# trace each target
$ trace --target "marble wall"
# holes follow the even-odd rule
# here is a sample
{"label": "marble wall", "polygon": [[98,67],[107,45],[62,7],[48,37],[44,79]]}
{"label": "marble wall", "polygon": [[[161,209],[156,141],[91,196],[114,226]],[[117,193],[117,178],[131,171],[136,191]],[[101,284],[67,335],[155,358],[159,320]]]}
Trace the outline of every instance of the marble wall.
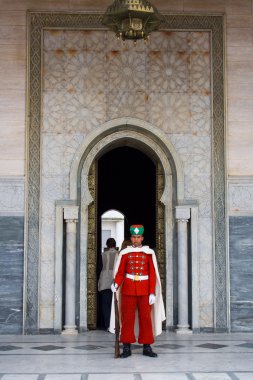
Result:
{"label": "marble wall", "polygon": [[22,177],[0,177],[0,277],[1,281],[0,290],[0,334],[15,333],[21,333],[23,328],[23,278],[24,256],[24,181]]}
{"label": "marble wall", "polygon": [[229,215],[253,215],[253,177],[242,177],[230,176],[228,182],[228,195]]}
{"label": "marble wall", "polygon": [[234,176],[229,178],[228,184],[229,204],[228,210],[229,214],[229,242],[230,264],[230,279],[231,327],[231,331],[253,331],[253,242],[252,234],[253,228],[253,177],[245,177],[243,178]]}
{"label": "marble wall", "polygon": [[230,248],[230,267],[231,289],[231,327],[232,331],[253,331],[253,250],[253,238],[252,234],[253,228],[253,214],[251,217],[247,216],[232,216],[229,220],[230,226],[229,230],[230,236],[230,240],[229,244]]}
{"label": "marble wall", "polygon": [[[252,65],[253,49],[253,27],[252,0],[208,0],[204,2],[197,0],[154,0],[153,3],[162,11],[175,12],[202,12],[213,13],[222,12],[226,13],[227,67],[227,159],[228,175],[237,177],[236,182],[229,181],[228,197],[229,215],[241,212],[245,216],[252,208],[252,185],[245,186],[248,176],[252,176],[253,160],[252,152],[253,136],[252,129],[253,109],[252,105],[253,93],[253,69]],[[104,11],[111,1],[63,0],[58,1],[50,0],[27,0],[15,1],[0,1],[0,45],[1,49],[0,64],[0,81],[2,85],[0,95],[0,179],[3,184],[0,188],[1,215],[6,216],[22,215],[24,207],[24,186],[20,178],[26,174],[25,127],[26,47],[26,9],[63,10],[91,10]],[[48,186],[44,186],[43,221],[43,236],[47,236],[45,243],[49,253],[44,255],[45,267],[51,268],[52,250],[54,215],[52,211],[52,194],[57,194],[58,199],[65,199],[68,194],[68,185],[65,174],[59,175],[59,165],[64,173],[64,161],[57,163],[58,154],[62,157],[66,156],[68,161],[85,136],[76,125],[81,116],[76,112],[78,108],[75,95],[69,111],[73,115],[71,127],[76,133],[70,138],[62,132],[53,142],[53,148],[48,158],[48,164],[53,165],[51,172],[43,173],[45,184],[48,179]],[[212,226],[208,211],[210,203],[208,192],[199,193],[197,180],[195,184],[188,181],[189,197],[201,197],[203,223],[199,227],[204,238],[200,251],[205,251],[205,245],[211,246]],[[174,144],[181,152],[185,164],[190,165],[187,156],[197,160],[196,164],[201,168],[202,157],[209,154],[207,139],[203,138],[202,151],[198,159],[196,154],[192,154],[192,150],[187,151],[188,143],[171,136]],[[205,304],[205,298],[209,299],[211,295],[210,287],[203,287],[202,301],[205,311],[201,318],[203,325],[212,323],[209,319],[211,303]],[[43,301],[45,320],[47,315],[52,320],[51,308],[53,295],[48,288]],[[115,98],[113,106],[105,112],[116,117],[118,108],[127,106],[126,97]],[[202,121],[210,116],[202,110],[210,106],[204,103],[197,118],[198,110],[194,113],[196,129],[200,131]],[[184,122],[185,132],[190,127],[187,118],[187,100],[183,96],[180,108],[186,111],[182,112],[181,129]],[[138,115],[143,116],[145,111],[136,97],[129,97],[128,110],[136,101]],[[61,109],[55,109],[53,101],[48,94],[47,103],[55,114],[61,114]],[[166,107],[161,107],[159,112],[154,113],[153,119],[158,121],[160,110],[162,119],[166,118]],[[87,98],[83,101],[90,103],[96,112],[96,99]],[[82,127],[88,131],[93,125],[91,119]],[[210,277],[212,265],[210,257],[206,256]],[[52,132],[52,122],[48,119],[47,133]],[[179,85],[168,81],[163,84],[172,88]],[[170,133],[169,125],[159,125]],[[63,121],[68,135],[69,123]],[[44,143],[50,145],[49,139],[45,136]],[[177,105],[176,94],[171,100]],[[201,169],[203,183],[205,167]],[[14,182],[8,185],[9,175]],[[161,93],[161,105],[165,101]],[[199,149],[196,139],[195,150]],[[116,84],[118,78],[111,78]],[[194,134],[191,141],[194,147]],[[73,77],[69,83],[75,82]],[[55,184],[53,180],[58,176]],[[169,114],[172,119],[175,115]],[[99,110],[100,115],[104,110]],[[57,62],[56,56],[53,62]],[[67,90],[71,93],[71,87]],[[232,228],[230,235],[234,233]],[[205,262],[201,265],[205,268]],[[44,168],[47,164],[45,159]]]}
{"label": "marble wall", "polygon": [[24,218],[20,216],[0,216],[0,276],[1,280],[0,293],[0,334],[6,334],[11,333],[13,334],[22,333],[23,323],[23,276],[24,254]]}
{"label": "marble wall", "polygon": [[24,216],[24,179],[21,177],[12,177],[0,177],[0,216]]}

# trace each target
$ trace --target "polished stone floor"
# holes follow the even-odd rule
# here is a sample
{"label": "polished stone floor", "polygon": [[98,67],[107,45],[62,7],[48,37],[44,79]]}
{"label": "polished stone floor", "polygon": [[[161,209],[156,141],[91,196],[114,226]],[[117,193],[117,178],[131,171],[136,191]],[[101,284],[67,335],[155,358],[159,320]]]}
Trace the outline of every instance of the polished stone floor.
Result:
{"label": "polished stone floor", "polygon": [[77,336],[39,335],[26,336],[18,335],[0,335],[0,380],[134,380],[249,380],[253,380],[253,334],[242,333],[226,334],[204,334],[182,335],[165,332],[158,337],[153,347],[158,354],[158,358],[149,358],[142,355],[141,346],[133,345],[133,351],[132,356],[126,359],[114,359],[114,335],[103,331],[91,331]]}

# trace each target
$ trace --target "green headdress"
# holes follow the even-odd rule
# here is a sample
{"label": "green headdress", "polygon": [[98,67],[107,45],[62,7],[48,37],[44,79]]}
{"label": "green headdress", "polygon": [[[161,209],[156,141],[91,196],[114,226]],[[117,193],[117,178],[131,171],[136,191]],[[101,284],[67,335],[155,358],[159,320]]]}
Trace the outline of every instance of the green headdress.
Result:
{"label": "green headdress", "polygon": [[130,234],[133,235],[143,235],[144,231],[144,226],[142,225],[131,225],[130,228]]}

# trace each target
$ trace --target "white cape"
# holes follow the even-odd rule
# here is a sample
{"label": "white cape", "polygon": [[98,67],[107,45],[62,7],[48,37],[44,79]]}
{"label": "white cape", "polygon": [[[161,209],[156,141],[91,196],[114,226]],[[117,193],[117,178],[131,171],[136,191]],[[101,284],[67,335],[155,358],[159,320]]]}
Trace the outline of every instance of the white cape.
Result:
{"label": "white cape", "polygon": [[[114,278],[118,270],[121,260],[122,256],[128,253],[133,252],[143,252],[147,254],[151,254],[152,256],[154,266],[156,274],[156,301],[154,305],[152,305],[151,317],[152,321],[153,332],[154,336],[161,334],[162,330],[162,321],[166,320],[164,305],[162,295],[161,284],[155,252],[147,246],[144,246],[140,248],[136,248],[129,246],[127,248],[123,249],[120,253],[115,265],[114,272]],[[115,294],[114,292],[111,311],[111,315],[110,326],[109,330],[111,333],[115,333],[115,317],[114,300]],[[116,294],[118,300],[119,310],[119,318],[121,321],[120,314],[120,298],[121,286]],[[135,328],[136,336],[138,336],[138,322],[137,315],[136,319]]]}

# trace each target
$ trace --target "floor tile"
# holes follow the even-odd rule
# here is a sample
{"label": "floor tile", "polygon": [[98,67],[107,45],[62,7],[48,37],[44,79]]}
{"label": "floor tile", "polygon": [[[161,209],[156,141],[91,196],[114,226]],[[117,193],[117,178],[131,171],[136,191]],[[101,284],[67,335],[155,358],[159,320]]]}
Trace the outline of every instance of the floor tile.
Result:
{"label": "floor tile", "polygon": [[216,344],[210,343],[206,343],[204,344],[195,346],[198,347],[212,349],[217,349],[225,347],[227,347],[227,345]]}
{"label": "floor tile", "polygon": [[102,346],[90,345],[84,345],[82,346],[77,346],[72,348],[76,349],[85,350],[89,351],[101,349],[106,347]]}
{"label": "floor tile", "polygon": [[45,376],[45,380],[81,380],[81,374],[50,374]]}
{"label": "floor tile", "polygon": [[133,355],[126,359],[114,359],[114,335],[100,331],[89,331],[75,336],[49,335],[32,335],[0,336],[0,380],[119,380],[239,380],[253,380],[253,350],[251,346],[253,342],[253,334],[248,333],[224,334],[193,334],[189,336],[183,336],[170,332],[163,332],[158,338],[153,347],[158,354],[158,358],[154,359],[143,357],[142,352],[142,345],[132,344]]}
{"label": "floor tile", "polygon": [[15,374],[11,375],[5,375],[0,379],[3,380],[36,380],[38,379],[38,375],[32,374]]}
{"label": "floor tile", "polygon": [[[142,349],[143,347],[143,345],[133,344],[131,344],[131,350]],[[120,347],[123,348],[123,347],[124,346]]]}
{"label": "floor tile", "polygon": [[134,380],[134,375],[132,374],[124,374],[120,373],[116,374],[103,374],[99,373],[101,374],[89,374],[88,379],[89,380]]}
{"label": "floor tile", "polygon": [[60,349],[64,349],[66,347],[58,346],[50,345],[46,345],[44,346],[32,347],[33,349],[45,351],[51,351]]}
{"label": "floor tile", "polygon": [[141,374],[141,379],[144,380],[188,380],[188,378],[186,374],[180,373],[163,373],[165,374],[157,373],[151,373],[149,374]]}
{"label": "floor tile", "polygon": [[231,380],[231,378],[228,374],[224,373],[194,373],[192,374],[196,380]]}
{"label": "floor tile", "polygon": [[0,346],[0,351],[9,351],[21,349],[23,348],[21,347],[9,345],[5,345],[7,346]]}
{"label": "floor tile", "polygon": [[252,348],[253,350],[253,343],[248,342],[250,343],[245,343],[238,345],[237,346],[237,347]]}
{"label": "floor tile", "polygon": [[159,345],[161,344],[155,346],[161,348],[166,348],[167,350],[167,348],[172,350],[182,348],[184,347],[182,345],[172,344],[165,344]]}
{"label": "floor tile", "polygon": [[247,373],[239,373],[235,372],[234,374],[236,375],[239,380],[252,380],[253,378],[253,374],[252,372],[250,373],[251,372]]}

